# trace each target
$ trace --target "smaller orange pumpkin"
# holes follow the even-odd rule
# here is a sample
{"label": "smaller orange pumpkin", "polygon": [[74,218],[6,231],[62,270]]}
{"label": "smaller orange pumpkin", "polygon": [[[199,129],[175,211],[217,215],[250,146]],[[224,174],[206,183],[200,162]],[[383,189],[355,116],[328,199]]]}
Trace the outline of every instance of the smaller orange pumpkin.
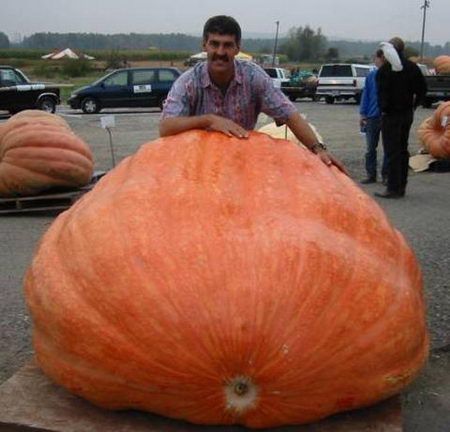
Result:
{"label": "smaller orange pumpkin", "polygon": [[0,196],[4,197],[15,196],[33,195],[53,187],[79,187],[87,184],[90,180],[93,170],[93,158],[92,153],[87,144],[73,133],[68,124],[59,116],[36,110],[27,110],[13,116],[0,128]]}
{"label": "smaller orange pumpkin", "polygon": [[436,57],[433,62],[437,73],[440,74],[450,74],[450,56],[446,55],[443,55]]}
{"label": "smaller orange pumpkin", "polygon": [[448,101],[439,105],[432,117],[430,117],[423,121],[418,130],[418,137],[427,151],[434,157],[440,159],[450,159],[450,101]]}

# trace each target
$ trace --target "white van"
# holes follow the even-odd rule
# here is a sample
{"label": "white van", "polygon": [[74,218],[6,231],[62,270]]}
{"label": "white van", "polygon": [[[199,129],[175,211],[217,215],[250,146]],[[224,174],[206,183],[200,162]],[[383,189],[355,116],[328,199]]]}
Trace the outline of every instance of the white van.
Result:
{"label": "white van", "polygon": [[353,98],[359,104],[364,86],[366,77],[374,66],[358,64],[323,64],[319,72],[318,83],[316,93],[317,98],[325,97],[326,103],[331,104],[336,100],[345,100]]}

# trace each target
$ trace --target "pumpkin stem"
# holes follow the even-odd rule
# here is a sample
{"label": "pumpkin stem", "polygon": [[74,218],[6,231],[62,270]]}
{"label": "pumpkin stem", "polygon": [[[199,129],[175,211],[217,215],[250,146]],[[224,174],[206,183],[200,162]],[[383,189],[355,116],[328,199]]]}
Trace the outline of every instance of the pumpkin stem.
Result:
{"label": "pumpkin stem", "polygon": [[231,410],[238,414],[242,414],[248,410],[255,407],[258,394],[258,387],[252,382],[250,378],[243,376],[237,376],[226,383],[225,388],[225,394],[227,410]]}

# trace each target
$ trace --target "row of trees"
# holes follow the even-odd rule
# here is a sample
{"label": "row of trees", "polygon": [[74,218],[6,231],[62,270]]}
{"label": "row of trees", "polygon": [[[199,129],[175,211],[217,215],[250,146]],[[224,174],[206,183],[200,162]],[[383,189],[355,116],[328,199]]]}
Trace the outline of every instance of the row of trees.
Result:
{"label": "row of trees", "polygon": [[[151,49],[161,51],[177,51],[196,52],[201,49],[202,38],[179,33],[165,34],[141,34],[135,33],[110,35],[91,33],[36,33],[27,37],[19,44],[13,44],[18,48],[43,49],[47,50],[69,47],[73,49],[88,50],[110,50]],[[306,61],[333,60],[353,58],[370,58],[378,46],[378,42],[348,41],[329,41],[322,33],[321,28],[315,30],[308,26],[291,28],[286,37],[280,39],[278,52],[285,55],[292,61]],[[243,50],[255,53],[272,53],[274,44],[274,39],[243,39]],[[443,46],[439,45],[432,46],[426,42],[424,49],[426,55],[432,57],[443,54],[450,54],[450,41]],[[7,48],[11,46],[8,37],[0,31],[0,48]],[[407,43],[412,55],[420,50],[420,42]]]}
{"label": "row of trees", "polygon": [[0,49],[6,49],[10,47],[10,42],[8,37],[5,33],[1,32],[0,33]]}

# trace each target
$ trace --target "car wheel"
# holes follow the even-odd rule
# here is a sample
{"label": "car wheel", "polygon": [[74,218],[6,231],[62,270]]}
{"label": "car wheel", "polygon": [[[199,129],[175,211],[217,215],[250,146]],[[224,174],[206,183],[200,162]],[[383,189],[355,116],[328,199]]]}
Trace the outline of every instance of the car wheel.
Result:
{"label": "car wheel", "polygon": [[88,97],[82,100],[81,107],[82,111],[87,114],[94,114],[99,112],[100,110],[100,106],[97,100],[91,97]]}
{"label": "car wheel", "polygon": [[295,95],[289,95],[289,100],[293,102],[295,102],[297,98]]}
{"label": "car wheel", "polygon": [[326,96],[325,98],[325,102],[328,104],[333,104],[335,102],[335,98],[331,96]]}
{"label": "car wheel", "polygon": [[38,101],[37,108],[40,110],[50,113],[55,113],[56,109],[56,103],[54,99],[50,97],[43,97]]}
{"label": "car wheel", "polygon": [[159,101],[158,102],[158,107],[162,110],[163,110],[165,99],[166,101],[166,97],[161,97]]}

